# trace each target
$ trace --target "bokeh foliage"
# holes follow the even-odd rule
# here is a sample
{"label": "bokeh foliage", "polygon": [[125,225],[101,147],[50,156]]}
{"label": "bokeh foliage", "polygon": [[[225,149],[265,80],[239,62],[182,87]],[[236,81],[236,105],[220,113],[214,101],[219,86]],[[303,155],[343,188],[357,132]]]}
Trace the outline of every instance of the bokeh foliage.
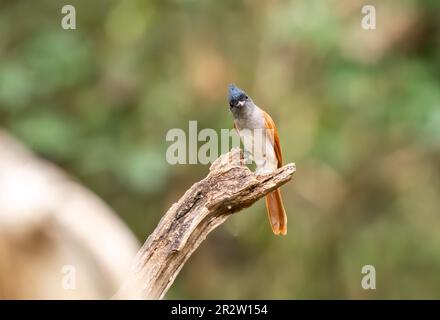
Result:
{"label": "bokeh foliage", "polygon": [[[165,162],[166,132],[173,127],[187,129],[189,120],[197,120],[199,128],[232,128],[232,120],[226,100],[226,87],[231,81],[246,89],[256,102],[270,113],[277,123],[286,161],[297,163],[296,178],[282,189],[289,218],[289,236],[281,238],[271,235],[263,202],[235,216],[208,238],[182,271],[168,296],[176,298],[440,298],[440,134],[440,7],[438,1],[388,1],[314,0],[282,1],[111,0],[69,1],[77,10],[77,31],[65,31],[60,27],[62,1],[49,0],[31,1],[3,0],[0,4],[0,125],[17,136],[41,156],[59,165],[106,201],[142,240],[151,232],[163,213],[194,182],[207,174],[208,166],[198,165],[171,166]],[[377,30],[367,32],[361,28],[361,6],[372,3],[377,9]],[[377,271],[377,291],[365,291],[360,287],[362,265],[373,264]]]}

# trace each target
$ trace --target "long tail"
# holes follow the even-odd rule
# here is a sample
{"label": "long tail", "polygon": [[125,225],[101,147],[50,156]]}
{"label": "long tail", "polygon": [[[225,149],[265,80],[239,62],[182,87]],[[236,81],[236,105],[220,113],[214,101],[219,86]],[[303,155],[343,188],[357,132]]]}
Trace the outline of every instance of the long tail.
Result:
{"label": "long tail", "polygon": [[287,216],[283,204],[281,196],[280,189],[277,189],[266,196],[266,204],[269,220],[273,231],[275,235],[287,235]]}

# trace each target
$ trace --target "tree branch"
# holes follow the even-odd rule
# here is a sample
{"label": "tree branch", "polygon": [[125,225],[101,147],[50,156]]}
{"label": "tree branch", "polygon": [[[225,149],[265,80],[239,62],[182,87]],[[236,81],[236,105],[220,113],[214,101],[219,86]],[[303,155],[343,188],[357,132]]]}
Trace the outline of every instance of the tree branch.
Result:
{"label": "tree branch", "polygon": [[154,231],[149,237],[136,256],[130,274],[114,298],[119,299],[162,299],[186,261],[211,231],[221,224],[232,214],[242,209],[250,206],[263,196],[276,189],[291,179],[295,169],[295,164],[287,164],[274,172],[262,175],[257,175],[245,166],[241,151],[235,148],[230,152],[219,157],[212,165],[207,177],[193,185],[178,202],[174,204],[163,217]]}

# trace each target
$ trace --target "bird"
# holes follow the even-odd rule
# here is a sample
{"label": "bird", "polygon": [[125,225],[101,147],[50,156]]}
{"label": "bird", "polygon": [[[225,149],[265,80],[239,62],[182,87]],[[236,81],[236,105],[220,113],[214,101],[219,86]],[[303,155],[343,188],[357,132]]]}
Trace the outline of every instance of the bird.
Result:
{"label": "bird", "polygon": [[[234,126],[238,133],[243,144],[245,152],[254,162],[256,166],[256,174],[263,174],[274,171],[282,166],[282,154],[279,136],[275,124],[270,115],[256,105],[251,98],[245,91],[239,88],[234,84],[228,85],[229,106],[234,119]],[[272,230],[275,235],[287,235],[287,217],[279,188],[266,195],[266,206],[269,220]]]}

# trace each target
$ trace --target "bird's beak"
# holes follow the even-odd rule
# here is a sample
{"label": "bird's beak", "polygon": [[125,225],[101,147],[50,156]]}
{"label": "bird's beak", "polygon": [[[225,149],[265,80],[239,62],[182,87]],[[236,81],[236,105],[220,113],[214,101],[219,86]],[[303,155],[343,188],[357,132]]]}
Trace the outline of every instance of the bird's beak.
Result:
{"label": "bird's beak", "polygon": [[244,106],[245,102],[244,99],[243,101],[239,101],[237,102],[237,106]]}

